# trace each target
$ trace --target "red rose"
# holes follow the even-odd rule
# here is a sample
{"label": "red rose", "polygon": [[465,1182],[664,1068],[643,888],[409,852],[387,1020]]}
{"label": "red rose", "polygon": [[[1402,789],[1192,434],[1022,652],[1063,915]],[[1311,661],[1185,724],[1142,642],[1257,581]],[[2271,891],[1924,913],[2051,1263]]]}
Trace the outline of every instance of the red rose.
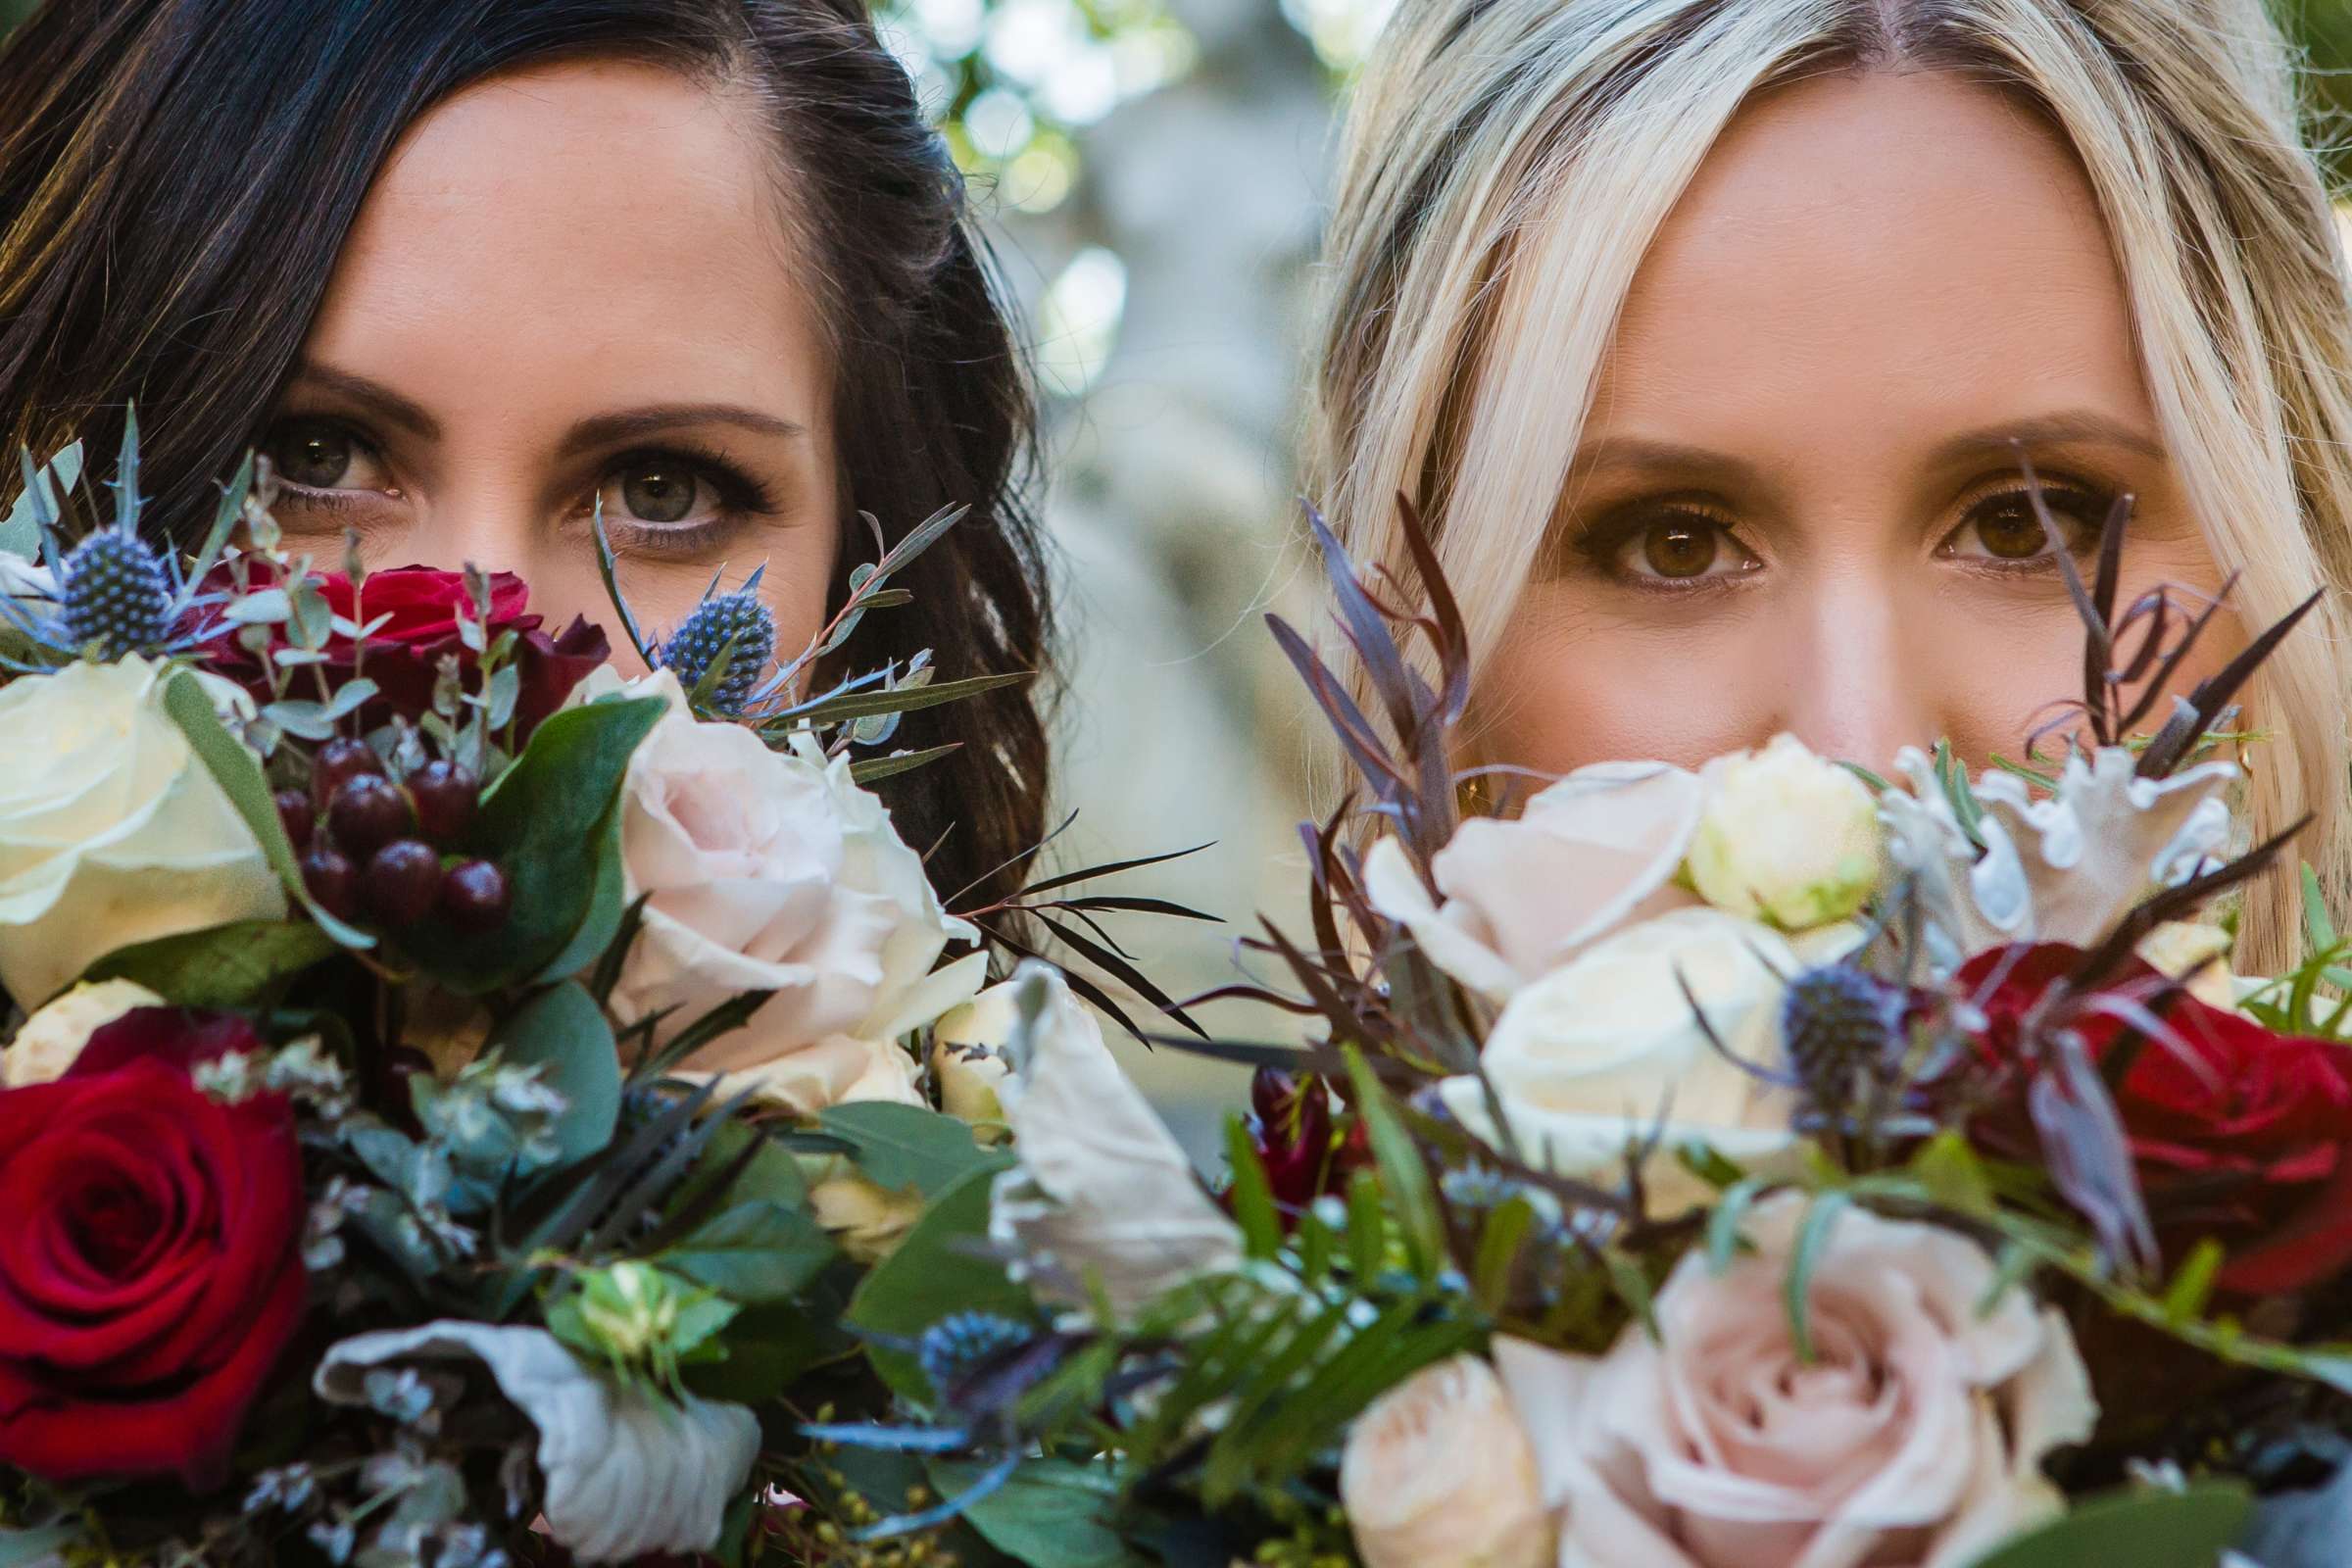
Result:
{"label": "red rose", "polygon": [[1368,1127],[1358,1118],[1342,1135],[1337,1131],[1330,1089],[1323,1078],[1311,1074],[1299,1078],[1271,1067],[1260,1067],[1253,1076],[1250,1091],[1251,1112],[1249,1123],[1254,1149],[1265,1169],[1278,1211],[1286,1229],[1320,1196],[1344,1192],[1353,1172],[1370,1165]]}
{"label": "red rose", "polygon": [[[2160,1014],[2174,1042],[2134,1036],[2135,1054],[2113,1093],[2150,1213],[2171,1253],[2211,1235],[2229,1249],[2219,1287],[2247,1296],[2291,1292],[2322,1282],[2352,1265],[2352,1051],[2329,1041],[2278,1035],[2237,1012],[2213,1007],[2168,986],[2155,971],[2135,961],[2106,992]],[[1996,1071],[2017,1066],[2025,1016],[2082,956],[2074,948],[2052,946],[1980,954],[1959,974],[1964,990],[1999,978],[1983,1006],[1988,1022],[1980,1044]],[[2069,1020],[2096,1061],[2103,1061],[2126,1030],[2111,1013],[2082,1008]],[[2006,1103],[1977,1128],[1997,1146],[2015,1145],[2022,1121]]]}
{"label": "red rose", "polygon": [[242,1018],[148,1007],[98,1030],[67,1075],[55,1082],[0,1092],[0,1461],[51,1481],[175,1472],[194,1491],[220,1484],[244,1415],[298,1325],[307,1287],[299,1250],[304,1213],[301,1161],[289,1104],[273,1094],[225,1104],[197,1090],[189,1070],[197,1061],[263,1044]]}
{"label": "red rose", "polygon": [[[385,619],[368,638],[362,666],[380,691],[362,710],[361,723],[370,728],[396,713],[414,720],[429,710],[440,659],[456,655],[463,670],[471,671],[475,658],[458,634],[459,612],[470,605],[463,573],[413,565],[369,573],[357,597],[347,575],[323,574],[318,579],[326,602],[337,616],[364,625],[355,612],[355,596],[368,620]],[[528,588],[515,573],[490,574],[489,637],[511,630],[518,634],[512,661],[521,676],[514,717],[518,735],[525,735],[560,707],[576,684],[611,656],[604,631],[578,616],[557,637],[542,629],[543,616],[527,612]],[[214,660],[220,669],[267,700],[269,684],[254,658],[230,639],[215,645]],[[324,668],[331,688],[352,676],[355,661],[351,640],[336,634],[327,643]],[[298,680],[297,695],[310,695]]]}

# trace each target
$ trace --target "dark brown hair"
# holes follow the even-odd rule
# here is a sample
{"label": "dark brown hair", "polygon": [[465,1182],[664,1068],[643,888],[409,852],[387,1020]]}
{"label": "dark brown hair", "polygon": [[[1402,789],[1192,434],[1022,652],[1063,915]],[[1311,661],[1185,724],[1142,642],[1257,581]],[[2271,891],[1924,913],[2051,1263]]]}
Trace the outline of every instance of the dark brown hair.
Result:
{"label": "dark brown hair", "polygon": [[[76,434],[111,452],[128,400],[141,408],[143,473],[158,528],[185,536],[264,422],[293,365],[367,189],[406,127],[450,93],[499,72],[570,56],[639,58],[756,93],[776,129],[838,346],[835,421],[848,506],[875,514],[892,540],[944,505],[968,504],[972,513],[897,579],[913,603],[866,617],[846,653],[858,670],[930,647],[944,678],[1044,668],[1048,626],[1047,576],[1025,492],[1034,406],[984,247],[965,220],[961,180],[858,0],[50,0],[0,50],[0,438],[44,455]],[[952,757],[885,785],[903,837],[932,856],[932,879],[947,894],[975,884],[965,904],[1008,894],[1043,830],[1048,750],[1035,682],[907,715],[894,746],[961,745]],[[872,546],[845,517],[845,566]]]}

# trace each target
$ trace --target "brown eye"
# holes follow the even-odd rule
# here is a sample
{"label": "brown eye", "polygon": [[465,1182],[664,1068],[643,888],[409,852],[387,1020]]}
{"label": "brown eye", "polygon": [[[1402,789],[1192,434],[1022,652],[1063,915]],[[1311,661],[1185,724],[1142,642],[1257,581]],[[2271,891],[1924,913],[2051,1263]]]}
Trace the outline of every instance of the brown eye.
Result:
{"label": "brown eye", "polygon": [[690,467],[667,461],[640,463],[617,472],[619,496],[627,515],[638,521],[660,524],[679,523],[693,514],[700,486],[698,474]]}
{"label": "brown eye", "polygon": [[1645,529],[1642,540],[1643,560],[1651,572],[1660,577],[1682,579],[1704,575],[1717,562],[1721,553],[1722,535],[1720,528],[1701,522],[1658,522]]}
{"label": "brown eye", "polygon": [[1975,529],[1986,555],[2004,561],[2030,560],[2044,553],[2049,543],[2046,531],[2027,501],[2022,498],[2008,498],[1994,505],[1976,520]]}
{"label": "brown eye", "polygon": [[299,424],[285,427],[270,446],[270,455],[278,474],[294,484],[313,489],[332,489],[344,487],[356,463],[357,445],[347,432],[328,425]]}

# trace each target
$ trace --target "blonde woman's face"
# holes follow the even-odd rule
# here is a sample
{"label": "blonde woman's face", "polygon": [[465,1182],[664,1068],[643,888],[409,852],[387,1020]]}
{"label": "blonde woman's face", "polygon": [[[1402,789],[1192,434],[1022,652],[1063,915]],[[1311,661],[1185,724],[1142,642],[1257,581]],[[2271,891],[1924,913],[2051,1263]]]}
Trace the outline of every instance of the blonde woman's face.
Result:
{"label": "blonde woman's face", "polygon": [[[1756,101],[1714,149],[1637,273],[1543,559],[1486,669],[1476,712],[1478,760],[1556,771],[1602,759],[1660,757],[1689,763],[1790,730],[1825,754],[1882,768],[1899,747],[1947,737],[1970,759],[2017,755],[2049,702],[2081,693],[2083,636],[2009,444],[2022,441],[2071,546],[2086,557],[2115,496],[2136,497],[2124,557],[2125,600],[2166,583],[2208,594],[2220,581],[2161,435],[2139,365],[2123,285],[2086,178],[2053,133],[1994,92],[1939,74],[1817,76]],[[2185,683],[2226,660],[2240,635],[2233,625],[2211,637]]]}

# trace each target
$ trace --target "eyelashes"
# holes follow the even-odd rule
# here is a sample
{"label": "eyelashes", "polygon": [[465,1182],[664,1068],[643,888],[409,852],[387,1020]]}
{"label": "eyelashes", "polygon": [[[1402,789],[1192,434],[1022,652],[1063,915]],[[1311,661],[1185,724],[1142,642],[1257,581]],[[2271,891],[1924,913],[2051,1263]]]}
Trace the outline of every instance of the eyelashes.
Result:
{"label": "eyelashes", "polygon": [[[617,549],[638,554],[687,559],[719,546],[754,522],[778,514],[782,507],[775,489],[722,450],[694,440],[676,439],[633,447],[604,462],[592,488],[565,513],[566,520],[584,525],[600,507],[608,534]],[[360,427],[331,416],[302,416],[282,418],[269,427],[258,444],[277,477],[282,512],[327,515],[365,525],[373,520],[390,521],[384,511],[403,497],[380,444]]]}
{"label": "eyelashes", "polygon": [[[1734,511],[1709,495],[1670,494],[1638,498],[1608,508],[1582,525],[1562,532],[1545,554],[1548,574],[1592,576],[1628,591],[1679,595],[1731,589],[1768,569],[1762,552],[1751,546]],[[1936,540],[1933,556],[1973,571],[2014,579],[2056,575],[2056,557],[2034,502],[2034,490],[2012,472],[1967,492],[1955,505],[1959,514]],[[2081,557],[2093,548],[2119,491],[2065,476],[2046,476],[2038,491],[2069,554]]]}

